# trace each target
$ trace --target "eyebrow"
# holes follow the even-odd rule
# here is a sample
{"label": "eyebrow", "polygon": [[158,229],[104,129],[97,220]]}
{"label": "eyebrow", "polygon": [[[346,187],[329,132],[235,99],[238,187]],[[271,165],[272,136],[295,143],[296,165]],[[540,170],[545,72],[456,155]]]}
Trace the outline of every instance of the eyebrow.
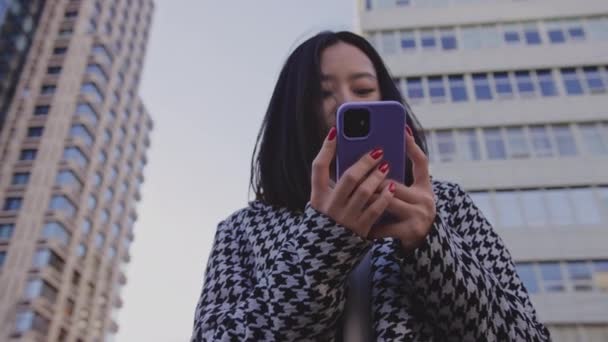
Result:
{"label": "eyebrow", "polygon": [[[349,80],[353,81],[362,78],[371,78],[375,80],[378,78],[370,72],[359,72],[357,73],[352,74],[349,76]],[[323,74],[321,77],[321,81],[334,80],[336,76]]]}

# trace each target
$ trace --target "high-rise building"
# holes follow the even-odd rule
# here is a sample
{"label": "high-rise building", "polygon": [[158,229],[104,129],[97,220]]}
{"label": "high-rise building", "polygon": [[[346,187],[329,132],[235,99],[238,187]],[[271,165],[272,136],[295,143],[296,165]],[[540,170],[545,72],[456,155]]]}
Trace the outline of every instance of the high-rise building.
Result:
{"label": "high-rise building", "polygon": [[0,0],[0,130],[4,121],[5,113],[12,97],[33,38],[44,1],[40,0]]}
{"label": "high-rise building", "polygon": [[[134,237],[133,225],[137,218],[136,205],[139,200],[152,120],[138,94],[138,90],[154,6],[152,0],[74,0],[1,1],[19,22],[32,21],[31,44],[18,78],[11,81],[15,91],[8,104],[0,136],[0,341],[111,341],[118,330],[116,314],[122,305],[121,288],[126,282],[125,267],[130,260],[129,249]],[[34,4],[42,4],[37,19],[26,19],[23,13],[33,13]],[[5,58],[4,47],[0,53]]]}
{"label": "high-rise building", "polygon": [[359,24],[362,32],[380,52],[426,131],[430,151],[431,171],[436,178],[455,181],[464,186],[506,243],[516,261],[518,272],[525,284],[540,318],[550,329],[555,341],[608,341],[608,4],[605,0],[368,0],[360,2]]}

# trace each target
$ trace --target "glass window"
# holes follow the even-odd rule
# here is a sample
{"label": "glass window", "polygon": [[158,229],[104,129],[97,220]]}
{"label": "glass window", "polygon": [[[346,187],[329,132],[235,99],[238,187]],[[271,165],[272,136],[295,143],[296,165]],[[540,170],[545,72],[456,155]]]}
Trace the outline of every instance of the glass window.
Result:
{"label": "glass window", "polygon": [[13,211],[18,210],[21,208],[22,204],[22,198],[20,197],[9,197],[5,199],[5,200],[3,208],[4,211]]}
{"label": "glass window", "polygon": [[578,95],[583,94],[583,89],[580,81],[576,72],[576,69],[572,68],[561,68],[561,73],[565,88],[568,95]]}
{"label": "glass window", "polygon": [[94,141],[93,137],[84,125],[80,124],[73,124],[70,131],[70,136],[73,138],[79,138],[83,140],[87,146],[92,146]]}
{"label": "glass window", "polygon": [[452,50],[457,49],[457,43],[456,36],[453,29],[444,29],[440,31],[440,35],[441,45],[443,50]]}
{"label": "glass window", "polygon": [[516,270],[526,289],[529,294],[534,294],[539,292],[539,287],[533,264],[529,263],[517,263],[516,266]]}
{"label": "glass window", "polygon": [[562,274],[560,264],[556,262],[540,262],[539,265],[541,272],[544,290],[547,292],[555,292],[564,291],[563,277]]}
{"label": "glass window", "polygon": [[563,43],[566,41],[566,37],[563,31],[562,25],[560,21],[551,21],[546,23],[547,28],[547,32],[550,42],[556,44]]}
{"label": "glass window", "polygon": [[84,83],[81,87],[81,92],[85,94],[90,94],[94,98],[96,102],[102,103],[104,101],[104,97],[102,93],[99,89],[95,84],[91,82],[86,82],[88,83]]}
{"label": "glass window", "polygon": [[101,213],[101,219],[102,223],[106,223],[109,219],[110,215],[109,211],[106,209],[104,209]]}
{"label": "glass window", "polygon": [[408,52],[417,50],[416,49],[416,41],[415,32],[413,31],[402,31],[401,34],[401,47],[404,51],[408,51]]}
{"label": "glass window", "polygon": [[84,236],[87,236],[90,232],[92,228],[92,222],[88,219],[84,219],[83,223],[81,229],[82,227],[82,232]]}
{"label": "glass window", "polygon": [[113,182],[116,178],[118,174],[118,170],[116,166],[113,166],[111,170],[110,179],[111,182]]}
{"label": "glass window", "polygon": [[82,243],[77,246],[76,255],[81,258],[85,257],[87,249],[86,246]]}
{"label": "glass window", "polygon": [[76,163],[82,167],[86,167],[88,164],[88,159],[81,150],[77,147],[66,147],[64,150],[64,159],[69,160],[74,160]]}
{"label": "glass window", "polygon": [[606,86],[603,80],[597,67],[584,67],[583,69],[587,86],[592,93],[598,93],[606,91]]}
{"label": "glass window", "polygon": [[34,314],[33,312],[28,310],[28,311],[23,312],[19,312],[16,316],[16,324],[15,328],[18,333],[23,333],[30,330],[32,327],[33,322],[34,318]]}
{"label": "glass window", "polygon": [[481,33],[483,47],[488,48],[495,48],[500,46],[502,41],[501,37],[496,25],[492,24],[493,25],[485,25],[481,26],[480,31],[480,35]]}
{"label": "glass window", "polygon": [[74,216],[76,212],[76,208],[74,204],[67,197],[63,195],[54,195],[51,200],[49,210],[57,211],[61,211],[70,217]]}
{"label": "glass window", "polygon": [[489,83],[487,75],[482,73],[472,74],[473,79],[474,89],[477,100],[488,100],[492,99],[492,94]]}
{"label": "glass window", "polygon": [[386,31],[388,32],[383,32],[381,33],[381,37],[382,51],[386,54],[393,54],[397,53],[397,45],[395,32],[391,31]]}
{"label": "glass window", "polygon": [[101,185],[103,178],[100,172],[96,172],[93,177],[94,177],[94,181],[93,184],[95,187],[99,187]]}
{"label": "glass window", "polygon": [[608,154],[608,133],[604,139],[601,128],[598,124],[594,123],[585,123],[583,124],[579,124],[578,127],[582,137],[583,142],[585,145],[587,152],[593,155],[604,155]]}
{"label": "glass window", "polygon": [[477,136],[475,129],[462,129],[457,131],[458,141],[458,149],[460,154],[463,159],[468,161],[479,160],[481,159],[480,145]]}
{"label": "glass window", "polygon": [[418,77],[408,77],[409,78],[406,78],[407,92],[408,99],[415,100],[424,98],[424,90],[422,82],[422,78]]}
{"label": "glass window", "polygon": [[499,191],[495,193],[496,197],[496,206],[498,210],[499,214],[499,222],[502,227],[519,227],[524,226],[523,219],[517,198],[517,193],[513,191]]}
{"label": "glass window", "polygon": [[570,126],[563,124],[565,125],[553,125],[551,126],[553,133],[555,137],[557,149],[560,156],[572,156],[577,154],[577,150]]}
{"label": "glass window", "polygon": [[13,174],[11,185],[24,185],[28,183],[29,182],[30,174],[29,172],[18,172]]}
{"label": "glass window", "polygon": [[566,30],[568,37],[571,41],[581,41],[585,39],[585,31],[583,27],[581,22],[577,20],[569,20],[564,22],[567,32]]}
{"label": "glass window", "polygon": [[107,83],[108,81],[108,77],[104,70],[97,64],[89,64],[88,66],[87,64],[86,72],[97,76],[103,80],[103,82]]}
{"label": "glass window", "polygon": [[21,151],[20,156],[20,160],[24,161],[31,160],[35,160],[37,154],[37,150],[33,149],[25,149]]}
{"label": "glass window", "polygon": [[508,143],[509,157],[512,158],[530,158],[530,150],[528,142],[526,136],[522,127],[510,127],[506,129],[507,143]]}
{"label": "glass window", "polygon": [[47,73],[50,75],[57,75],[61,73],[62,67],[58,66],[51,66],[47,68]]}
{"label": "glass window", "polygon": [[547,206],[550,214],[549,216],[551,219],[553,224],[558,225],[569,225],[574,223],[574,221],[572,209],[568,199],[568,194],[566,189],[548,189],[545,193]]}
{"label": "glass window", "polygon": [[108,251],[108,257],[109,259],[113,259],[115,257],[116,253],[116,248],[112,246],[111,246]]}
{"label": "glass window", "polygon": [[608,260],[593,260],[594,276],[594,287],[604,292],[608,292]]}
{"label": "glass window", "polygon": [[557,91],[556,87],[555,82],[552,75],[551,70],[547,69],[536,70],[537,79],[538,77],[539,86],[542,96],[553,96],[557,95]]}
{"label": "glass window", "polygon": [[484,128],[483,132],[486,148],[488,154],[488,158],[493,160],[502,159],[506,159],[506,150],[505,143],[502,136],[500,128]]}
{"label": "glass window", "polygon": [[445,162],[454,161],[456,158],[456,146],[454,138],[453,132],[449,130],[441,130],[436,132],[436,137],[439,155],[440,161]]}
{"label": "glass window", "polygon": [[106,159],[107,161],[107,156],[105,152],[104,151],[100,151],[99,160],[99,161],[101,164],[105,163]]}
{"label": "glass window", "polygon": [[88,198],[88,207],[90,210],[94,210],[95,206],[96,208],[97,201],[96,197],[92,194],[90,194]]}
{"label": "glass window", "polygon": [[51,107],[48,105],[39,105],[35,107],[34,111],[34,115],[48,115]]}
{"label": "glass window", "polygon": [[493,77],[495,85],[495,90],[498,96],[503,97],[511,97],[513,94],[513,90],[510,78],[509,73],[505,72],[493,72]]}
{"label": "glass window", "polygon": [[523,96],[527,96],[534,95],[535,90],[534,85],[530,76],[530,71],[516,71],[515,74],[517,86],[519,94]]}
{"label": "glass window", "polygon": [[570,190],[570,193],[576,216],[579,223],[584,224],[601,224],[601,219],[600,210],[598,207],[591,188],[578,188]]}
{"label": "glass window", "polygon": [[589,264],[585,261],[573,261],[566,264],[570,281],[572,284],[575,291],[592,291],[592,272]]}
{"label": "glass window", "polygon": [[113,192],[111,188],[108,188],[104,194],[104,200],[107,201],[111,201],[113,197]]}
{"label": "glass window", "polygon": [[537,45],[541,43],[541,38],[536,24],[532,23],[524,25],[524,34],[525,40],[528,45]]}
{"label": "glass window", "polygon": [[470,196],[472,200],[475,205],[492,225],[494,225],[496,221],[496,215],[491,202],[491,198],[489,192],[470,192]]}
{"label": "glass window", "polygon": [[41,137],[43,134],[44,127],[30,127],[28,128],[27,137],[32,138],[34,138]]}
{"label": "glass window", "polygon": [[521,26],[518,24],[512,24],[508,25],[504,25],[503,28],[503,38],[505,43],[511,45],[516,45],[520,44],[522,40],[521,37]]}
{"label": "glass window", "polygon": [[604,41],[608,41],[608,17],[604,16],[605,17],[601,17],[591,18],[587,20],[587,30],[590,36],[593,40]]}
{"label": "glass window", "polygon": [[101,249],[102,248],[105,241],[105,236],[100,232],[98,232],[95,237],[94,244],[97,249]]}
{"label": "glass window", "polygon": [[103,62],[108,64],[111,65],[113,60],[112,56],[111,55],[105,47],[104,45],[100,44],[96,44],[95,46],[94,44],[92,51],[93,55],[98,56]]}
{"label": "glass window", "polygon": [[420,33],[421,45],[423,49],[435,49],[437,45],[435,34],[434,30],[421,30]]}
{"label": "glass window", "polygon": [[482,40],[479,27],[461,27],[461,33],[462,45],[464,49],[478,49],[482,47]]}
{"label": "glass window", "polygon": [[548,222],[548,215],[545,209],[544,202],[544,196],[542,190],[526,190],[520,192],[521,202],[522,200],[522,206],[527,224],[530,226],[545,226]]}
{"label": "glass window", "polygon": [[[0,240],[9,240],[11,237],[14,230],[15,225],[12,223],[0,223]],[[2,262],[0,262],[1,266]]]}
{"label": "glass window", "polygon": [[529,126],[530,134],[532,142],[532,146],[534,151],[535,156],[540,158],[545,157],[549,157],[553,156],[553,150],[551,141],[547,130],[545,126]]}
{"label": "glass window", "polygon": [[113,223],[111,227],[111,233],[112,237],[116,237],[119,233],[120,231],[120,227],[117,223]]}
{"label": "glass window", "polygon": [[448,78],[450,90],[451,97],[453,102],[458,102],[467,101],[468,99],[467,95],[466,86],[463,75],[449,75]]}
{"label": "glass window", "polygon": [[428,92],[430,96],[432,101],[442,101],[445,99],[446,93],[444,85],[443,76],[428,76]]}
{"label": "glass window", "polygon": [[45,224],[43,229],[42,236],[47,239],[54,239],[60,242],[61,245],[66,246],[70,243],[71,234],[67,230],[61,223],[57,222],[49,222]]}
{"label": "glass window", "polygon": [[78,190],[82,189],[83,185],[82,181],[77,177],[75,173],[69,170],[62,170],[60,171],[59,171],[56,177],[56,184],[60,186],[73,186]]}
{"label": "glass window", "polygon": [[55,47],[53,50],[53,54],[56,55],[62,55],[66,53],[68,49],[67,47]]}
{"label": "glass window", "polygon": [[98,115],[93,108],[89,104],[85,103],[79,103],[77,106],[76,110],[76,114],[82,116],[86,118],[94,124],[98,123]]}

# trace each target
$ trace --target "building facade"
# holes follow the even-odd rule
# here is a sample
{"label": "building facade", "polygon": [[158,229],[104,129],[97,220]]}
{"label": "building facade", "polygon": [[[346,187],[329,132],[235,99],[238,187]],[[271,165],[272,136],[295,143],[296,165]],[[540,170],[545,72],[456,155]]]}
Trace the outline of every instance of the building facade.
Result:
{"label": "building facade", "polygon": [[470,192],[474,201],[506,242],[516,262],[519,274],[530,293],[540,318],[550,329],[555,341],[608,341],[608,2],[599,0],[367,0],[360,2],[359,29],[380,52],[405,96],[425,129],[430,152],[431,171],[436,178],[458,182]]}
{"label": "building facade", "polygon": [[152,0],[48,0],[44,1],[7,1],[11,3],[42,3],[22,70],[14,83],[14,95],[10,98],[0,136],[0,341],[112,341],[118,329],[116,314],[122,305],[121,288],[126,282],[126,267],[130,259],[129,249],[134,237],[133,227],[137,218],[136,205],[140,198],[140,191],[153,122],[138,94],[138,90],[154,7]]}

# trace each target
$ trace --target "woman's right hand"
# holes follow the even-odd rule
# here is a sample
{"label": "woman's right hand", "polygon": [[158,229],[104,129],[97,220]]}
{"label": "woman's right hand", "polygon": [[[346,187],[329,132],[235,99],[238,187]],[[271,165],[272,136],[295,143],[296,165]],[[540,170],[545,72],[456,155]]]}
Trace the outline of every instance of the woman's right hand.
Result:
{"label": "woman's right hand", "polygon": [[[389,165],[382,161],[383,151],[378,149],[371,151],[346,170],[335,186],[331,186],[330,171],[330,166],[335,155],[337,128],[332,127],[312,165],[311,194],[311,206],[360,236],[366,238],[373,225],[380,217],[388,206],[395,190],[395,184],[390,182],[382,189],[382,183],[385,179],[389,169]],[[380,191],[379,195],[373,196]]]}

